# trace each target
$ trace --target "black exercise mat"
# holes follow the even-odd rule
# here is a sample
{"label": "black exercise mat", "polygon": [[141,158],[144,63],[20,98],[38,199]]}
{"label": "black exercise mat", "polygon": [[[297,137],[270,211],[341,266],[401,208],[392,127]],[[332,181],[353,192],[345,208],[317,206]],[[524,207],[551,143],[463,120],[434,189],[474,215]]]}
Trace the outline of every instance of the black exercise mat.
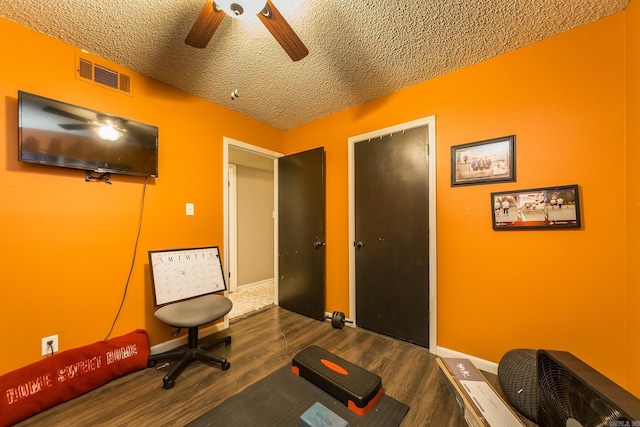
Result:
{"label": "black exercise mat", "polygon": [[349,427],[362,426],[373,427],[377,426],[384,427],[398,426],[408,411],[408,406],[386,395],[367,413],[361,416],[351,411],[342,403],[307,380],[292,373],[288,364],[232,397],[188,424],[188,427],[214,426],[218,427],[239,426],[272,426],[276,427],[300,426],[300,416],[315,403],[319,402],[349,423]]}

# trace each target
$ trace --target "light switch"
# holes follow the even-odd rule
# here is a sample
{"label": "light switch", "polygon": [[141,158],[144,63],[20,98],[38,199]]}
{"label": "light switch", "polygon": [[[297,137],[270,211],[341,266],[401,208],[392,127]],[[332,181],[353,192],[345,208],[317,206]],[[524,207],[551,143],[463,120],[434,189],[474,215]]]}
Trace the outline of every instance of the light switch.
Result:
{"label": "light switch", "polygon": [[193,216],[194,214],[194,203],[186,203],[186,215],[189,216]]}

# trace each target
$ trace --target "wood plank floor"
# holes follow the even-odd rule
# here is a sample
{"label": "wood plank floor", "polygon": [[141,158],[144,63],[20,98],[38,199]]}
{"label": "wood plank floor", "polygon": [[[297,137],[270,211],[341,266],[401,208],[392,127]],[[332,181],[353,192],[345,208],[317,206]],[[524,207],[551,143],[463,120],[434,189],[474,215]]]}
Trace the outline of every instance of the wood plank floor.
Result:
{"label": "wood plank floor", "polygon": [[[272,307],[252,316],[231,324],[230,328],[209,338],[228,334],[232,335],[232,345],[216,347],[213,351],[228,358],[232,367],[226,371],[195,361],[179,376],[173,389],[162,389],[162,378],[168,368],[161,369],[153,368],[145,369],[115,380],[95,390],[43,412],[22,422],[18,426],[148,426],[179,426],[184,425],[248,386],[284,365],[289,364],[296,353],[313,343],[381,376],[386,394],[411,407],[401,426],[465,426],[466,424],[453,396],[441,378],[433,355],[424,349],[357,328],[333,329],[328,322],[319,322],[277,307]],[[495,375],[487,374],[488,379],[497,387]]]}

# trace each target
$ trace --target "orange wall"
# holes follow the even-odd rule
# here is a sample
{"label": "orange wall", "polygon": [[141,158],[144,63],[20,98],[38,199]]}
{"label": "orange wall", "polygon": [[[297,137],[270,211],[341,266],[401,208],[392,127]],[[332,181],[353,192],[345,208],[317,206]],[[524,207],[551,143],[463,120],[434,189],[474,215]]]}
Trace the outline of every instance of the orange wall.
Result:
{"label": "orange wall", "polygon": [[[168,329],[155,320],[147,257],[147,250],[223,243],[222,168],[222,138],[226,136],[281,152],[283,132],[98,58],[96,62],[132,76],[133,97],[75,78],[74,62],[80,50],[0,18],[0,34],[12,43],[3,43],[0,52],[0,92],[4,101],[0,104],[1,149],[0,154],[0,253],[3,308],[0,312],[0,328],[4,350],[0,366],[0,374],[40,359],[40,339],[49,335],[59,334],[60,351],[103,340],[110,328],[123,294],[135,243],[144,178],[112,176],[113,185],[85,182],[84,172],[22,163],[17,161],[17,91],[23,90],[159,126],[159,178],[150,180],[146,189],[144,214],[136,261],[124,306],[112,336],[117,336],[138,328],[148,329],[153,344],[169,339]],[[195,202],[195,217],[185,217],[185,202]]]}
{"label": "orange wall", "polygon": [[[330,116],[284,133],[286,153],[324,145],[327,158],[327,289],[327,309],[348,311],[348,250],[347,137],[432,115],[436,115],[437,160],[438,316],[438,346],[497,362],[507,350],[520,347],[559,349],[572,352],[622,385],[627,385],[627,365],[612,354],[623,354],[628,345],[625,266],[625,214],[624,210],[625,96],[625,14],[619,14]],[[580,185],[584,228],[580,230],[525,231],[492,231],[490,192],[576,183]],[[516,133],[517,182],[450,188],[450,146]]]}
{"label": "orange wall", "polygon": [[[344,111],[285,133],[127,70],[132,76],[134,96],[130,97],[75,79],[72,65],[78,50],[0,18],[0,33],[16,44],[0,48],[1,63],[13,65],[0,68],[0,89],[4,97],[0,118],[6,148],[0,151],[0,209],[2,269],[0,275],[5,301],[13,301],[0,314],[0,328],[4,341],[20,351],[3,353],[0,374],[39,359],[41,337],[59,333],[61,350],[101,340],[108,331],[122,296],[134,242],[143,187],[141,178],[114,177],[114,185],[85,183],[83,173],[17,162],[17,90],[25,90],[160,126],[160,177],[148,183],[141,238],[127,299],[113,336],[141,327],[149,330],[153,344],[166,340],[168,330],[155,320],[146,257],[148,249],[222,243],[222,135],[288,154],[325,145],[327,169],[327,310],[348,311],[347,137],[435,114],[437,134],[438,266],[438,345],[496,362],[506,350],[518,347],[567,349],[640,396],[640,380],[631,368],[640,362],[637,339],[640,320],[634,319],[631,301],[638,301],[640,270],[627,261],[638,258],[637,238],[626,247],[626,236],[638,236],[636,196],[631,188],[639,176],[625,173],[625,150],[637,159],[639,128],[631,129],[625,144],[625,96],[629,97],[629,114],[640,109],[636,77],[640,60],[635,53],[626,66],[630,77],[625,89],[625,42],[632,48],[636,42],[624,30],[640,23],[636,0],[631,0],[629,16],[624,12],[501,56]],[[581,184],[584,229],[580,230],[492,232],[489,192],[572,183]],[[517,183],[450,188],[450,146],[510,134],[517,134]],[[195,202],[196,216],[184,216],[184,203]],[[627,196],[630,221],[627,227],[622,202]],[[630,355],[626,363],[620,363],[620,354]]]}
{"label": "orange wall", "polygon": [[[627,356],[629,383],[629,389],[634,390],[637,395],[640,388],[640,371],[637,367],[640,356],[640,316],[638,316],[638,304],[640,300],[640,263],[636,260],[640,260],[640,185],[640,168],[638,168],[638,159],[640,159],[640,97],[640,42],[640,1],[632,0],[629,4],[626,12],[627,44],[626,48],[627,60],[627,108],[626,123],[627,129],[625,154],[627,179],[626,185],[627,191],[627,200],[626,204],[627,216],[627,268],[628,276],[627,317],[629,322],[628,333],[628,340],[629,346]],[[622,357],[624,352],[617,352]]]}

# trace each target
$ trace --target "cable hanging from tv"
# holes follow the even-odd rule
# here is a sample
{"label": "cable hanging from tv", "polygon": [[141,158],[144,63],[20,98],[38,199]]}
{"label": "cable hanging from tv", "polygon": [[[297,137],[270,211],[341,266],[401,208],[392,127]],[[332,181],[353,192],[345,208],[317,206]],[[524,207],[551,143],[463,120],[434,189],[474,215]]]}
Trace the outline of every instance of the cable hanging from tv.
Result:
{"label": "cable hanging from tv", "polygon": [[108,172],[97,172],[89,170],[86,170],[86,176],[85,181],[89,182],[90,181],[94,181],[98,182],[103,181],[107,183],[108,184],[112,184],[111,179],[111,174]]}

